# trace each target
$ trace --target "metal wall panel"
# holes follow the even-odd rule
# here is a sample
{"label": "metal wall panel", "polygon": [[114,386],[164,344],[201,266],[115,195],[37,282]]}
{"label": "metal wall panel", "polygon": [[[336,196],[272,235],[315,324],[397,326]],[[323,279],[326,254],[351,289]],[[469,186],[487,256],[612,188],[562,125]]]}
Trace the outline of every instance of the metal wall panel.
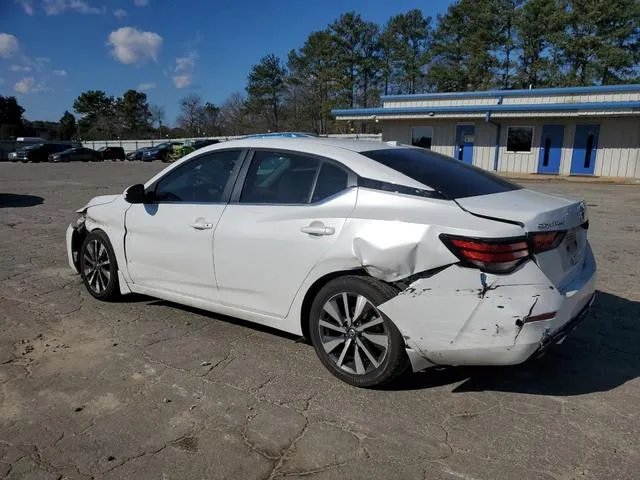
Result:
{"label": "metal wall panel", "polygon": [[[634,101],[640,100],[640,91],[635,92],[614,92],[595,94],[568,94],[546,95],[508,96],[502,98],[502,104],[509,105],[536,104],[563,103],[611,102]],[[409,100],[403,99],[395,100],[391,98],[383,101],[383,107],[387,108],[406,107],[436,107],[467,105],[494,105],[499,103],[499,96],[493,97],[474,97],[441,99],[443,98]]]}
{"label": "metal wall panel", "polygon": [[[575,119],[551,117],[549,118],[507,119],[497,120],[501,125],[498,171],[513,173],[537,173],[542,129],[545,124],[564,124],[564,133],[561,154],[560,175],[570,175],[576,124],[600,124],[600,130],[594,175],[602,176],[640,178],[640,121],[633,118],[593,118]],[[411,143],[411,126],[431,126],[435,131],[431,150],[451,156],[455,154],[455,135],[456,125],[463,123],[474,123],[475,129],[473,164],[487,170],[493,170],[494,161],[496,126],[481,120],[462,121],[454,119],[420,119],[414,120],[383,121],[383,141],[396,140],[407,144]],[[508,126],[534,126],[531,152],[507,152]]]}

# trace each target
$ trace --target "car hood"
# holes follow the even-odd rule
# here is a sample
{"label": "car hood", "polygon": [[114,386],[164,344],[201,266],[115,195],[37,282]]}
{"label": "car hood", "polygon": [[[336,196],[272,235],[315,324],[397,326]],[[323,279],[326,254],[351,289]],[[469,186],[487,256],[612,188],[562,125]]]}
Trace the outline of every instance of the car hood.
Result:
{"label": "car hood", "polygon": [[110,203],[114,201],[122,195],[103,195],[101,196],[97,196],[91,199],[85,206],[75,212],[80,213],[84,213],[89,208],[95,206],[102,205]]}
{"label": "car hood", "polygon": [[582,225],[589,218],[585,202],[525,189],[519,189],[511,191],[481,196],[463,198],[455,200],[462,208],[476,215],[520,224],[527,232],[564,230]]}

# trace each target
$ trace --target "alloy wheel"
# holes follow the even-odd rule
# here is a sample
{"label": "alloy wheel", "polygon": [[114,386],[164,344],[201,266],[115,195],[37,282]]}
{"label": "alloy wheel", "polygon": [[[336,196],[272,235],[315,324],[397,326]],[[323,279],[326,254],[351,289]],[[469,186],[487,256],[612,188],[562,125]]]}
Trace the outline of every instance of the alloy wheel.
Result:
{"label": "alloy wheel", "polygon": [[386,358],[389,346],[389,333],[382,315],[378,310],[365,296],[353,293],[344,292],[333,296],[324,304],[318,324],[321,344],[330,360],[339,368],[351,374],[364,375],[378,368]]}
{"label": "alloy wheel", "polygon": [[105,291],[109,283],[111,276],[111,265],[107,249],[103,243],[98,240],[94,239],[87,244],[84,254],[84,275],[89,286],[95,293],[99,294]]}

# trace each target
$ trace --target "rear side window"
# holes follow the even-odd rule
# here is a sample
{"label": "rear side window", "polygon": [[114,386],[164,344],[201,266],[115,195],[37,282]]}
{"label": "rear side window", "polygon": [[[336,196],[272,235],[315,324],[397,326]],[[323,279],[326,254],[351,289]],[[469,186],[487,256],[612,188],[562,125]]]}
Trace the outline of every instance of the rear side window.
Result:
{"label": "rear side window", "polygon": [[395,148],[360,152],[361,154],[401,173],[427,186],[432,188],[446,197],[454,199],[505,192],[520,189],[521,187],[483,170],[460,161],[428,150],[413,148]]}
{"label": "rear side window", "polygon": [[322,166],[316,182],[312,197],[312,203],[318,202],[330,197],[346,189],[348,185],[348,175],[346,171],[330,163],[324,163]]}

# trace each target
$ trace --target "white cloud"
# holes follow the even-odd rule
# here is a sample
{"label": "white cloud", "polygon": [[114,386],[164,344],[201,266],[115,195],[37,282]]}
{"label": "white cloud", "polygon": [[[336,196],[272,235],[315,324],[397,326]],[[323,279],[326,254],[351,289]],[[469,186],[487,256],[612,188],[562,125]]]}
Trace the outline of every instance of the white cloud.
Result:
{"label": "white cloud", "polygon": [[199,58],[197,52],[193,51],[188,54],[188,55],[184,57],[180,57],[176,58],[176,66],[175,71],[177,72],[194,70],[197,59]]}
{"label": "white cloud", "polygon": [[187,87],[192,83],[193,77],[193,72],[195,68],[197,60],[199,59],[198,52],[193,51],[183,57],[179,57],[175,59],[176,65],[174,71],[177,74],[173,76],[174,85],[180,89]]}
{"label": "white cloud", "polygon": [[149,5],[149,0],[134,0],[134,5],[138,7],[144,7]]}
{"label": "white cloud", "polygon": [[67,74],[66,70],[62,69],[57,69],[59,70],[53,70],[52,73],[53,75],[58,76],[66,76]]}
{"label": "white cloud", "polygon": [[34,14],[33,1],[31,0],[16,0],[16,2],[20,4],[27,15],[32,15]]}
{"label": "white cloud", "polygon": [[120,8],[113,11],[113,15],[118,18],[123,18],[127,16],[127,11],[126,11],[123,9]]}
{"label": "white cloud", "polygon": [[106,6],[98,7],[92,6],[85,0],[43,0],[43,7],[47,15],[57,15],[69,10],[84,14],[101,14],[106,13]]}
{"label": "white cloud", "polygon": [[156,88],[156,84],[154,83],[142,83],[136,88],[141,91],[145,91]]}
{"label": "white cloud", "polygon": [[52,91],[48,86],[42,82],[36,83],[34,77],[25,77],[20,80],[14,84],[14,91],[21,94],[38,93]]}
{"label": "white cloud", "polygon": [[183,75],[177,75],[173,77],[174,85],[179,89],[181,89],[186,87],[190,85],[192,81],[192,75],[190,74],[185,74]]}
{"label": "white cloud", "polygon": [[8,58],[10,57],[19,50],[19,43],[17,38],[13,35],[5,33],[0,33],[0,58]]}
{"label": "white cloud", "polygon": [[17,82],[14,86],[14,91],[25,94],[29,93],[33,87],[35,83],[35,79],[32,77],[25,77]]}
{"label": "white cloud", "polygon": [[22,59],[23,66],[22,69],[24,71],[29,71],[33,70],[39,72],[41,72],[47,69],[51,61],[51,59],[47,57],[38,57],[32,58],[27,56],[23,56]]}
{"label": "white cloud", "polygon": [[155,32],[144,32],[132,27],[122,27],[110,33],[107,44],[112,48],[111,54],[120,62],[126,64],[134,64],[139,63],[149,58],[157,61],[159,51],[163,42],[163,38]]}
{"label": "white cloud", "polygon": [[27,65],[21,65],[13,64],[9,66],[8,70],[12,72],[27,72],[31,71],[31,66]]}

